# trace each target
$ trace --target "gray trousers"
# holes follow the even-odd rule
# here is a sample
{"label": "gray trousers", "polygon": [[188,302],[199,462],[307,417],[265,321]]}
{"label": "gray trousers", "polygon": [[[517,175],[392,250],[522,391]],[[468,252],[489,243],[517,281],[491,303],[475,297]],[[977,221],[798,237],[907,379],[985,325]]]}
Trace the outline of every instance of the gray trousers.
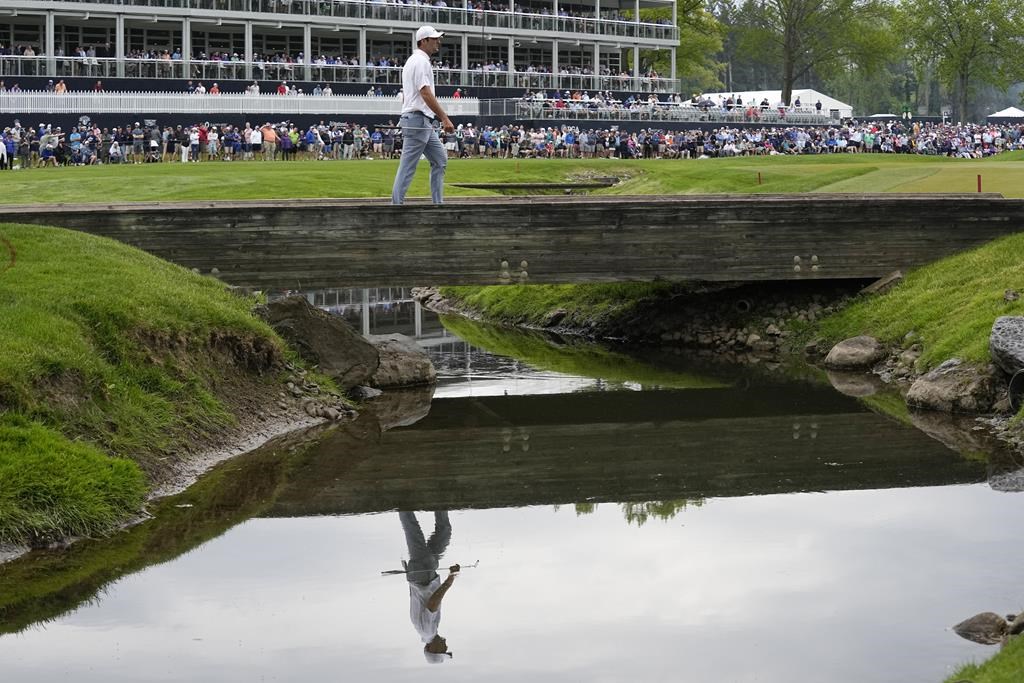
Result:
{"label": "gray trousers", "polygon": [[434,513],[434,531],[429,540],[426,540],[414,512],[398,512],[404,532],[410,559],[406,566],[407,572],[407,581],[427,586],[437,575],[436,571],[441,557],[445,552],[450,541],[452,532],[447,511],[438,511]]}
{"label": "gray trousers", "polygon": [[447,154],[433,126],[433,120],[418,112],[402,114],[399,124],[403,135],[403,144],[400,162],[393,185],[392,204],[397,205],[402,204],[415,173],[421,155],[426,155],[431,167],[430,178],[431,197],[434,204],[443,204],[443,184],[447,161]]}

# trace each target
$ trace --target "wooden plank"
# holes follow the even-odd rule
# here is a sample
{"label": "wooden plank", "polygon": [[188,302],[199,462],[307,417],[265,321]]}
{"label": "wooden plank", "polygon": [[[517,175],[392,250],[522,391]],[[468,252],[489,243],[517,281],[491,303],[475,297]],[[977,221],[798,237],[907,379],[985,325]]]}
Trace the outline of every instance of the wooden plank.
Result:
{"label": "wooden plank", "polygon": [[812,195],[636,197],[525,197],[460,199],[438,206],[418,202],[395,208],[383,200],[268,200],[249,202],[160,202],[78,206],[13,206],[0,208],[0,221],[56,225],[117,239],[206,274],[214,270],[229,284],[270,289],[439,284],[493,284],[512,281],[539,283],[606,282],[655,279],[733,281],[875,278],[897,269],[911,268],[1024,229],[1024,201],[983,195]]}

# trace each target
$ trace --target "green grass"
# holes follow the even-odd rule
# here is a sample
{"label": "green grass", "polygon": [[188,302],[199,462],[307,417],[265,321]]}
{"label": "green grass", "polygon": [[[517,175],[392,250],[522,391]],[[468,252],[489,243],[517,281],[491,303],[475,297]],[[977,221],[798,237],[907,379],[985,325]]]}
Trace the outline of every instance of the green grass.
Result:
{"label": "green grass", "polygon": [[[983,175],[983,190],[1024,198],[1024,153],[1015,152],[983,161],[928,157],[865,154],[804,157],[761,157],[697,160],[487,160],[481,159],[453,160],[449,163],[446,182],[555,182],[595,176],[620,176],[624,182],[593,194],[777,193],[810,192],[975,192],[977,174]],[[163,164],[26,170],[5,175],[0,203],[69,203],[69,182],[89,190],[75,195],[73,203],[132,201],[274,198],[389,197],[397,161],[318,162]],[[410,197],[429,196],[427,169],[421,168],[410,189]],[[493,195],[488,191],[448,187],[448,196]]]}
{"label": "green grass", "polygon": [[664,297],[681,290],[682,285],[663,282],[628,282],[575,285],[503,285],[486,287],[470,286],[444,287],[439,291],[448,299],[472,310],[485,311],[489,320],[511,325],[542,326],[547,315],[558,309],[565,309],[567,314],[560,324],[566,325],[583,324],[589,321],[624,316],[647,299]]}
{"label": "green grass", "polygon": [[972,683],[1019,683],[1022,679],[1022,672],[1024,672],[1024,636],[1016,636],[1008,644],[989,660],[981,664],[972,663],[963,666],[955,673],[946,679],[947,683],[958,683],[966,680]]}
{"label": "green grass", "polygon": [[903,338],[913,331],[924,348],[919,364],[926,369],[954,356],[972,362],[985,362],[989,359],[988,343],[990,329],[995,319],[1002,315],[1024,315],[1024,300],[1004,302],[1004,293],[1008,288],[1024,292],[1024,233],[997,240],[974,250],[955,255],[911,272],[901,284],[882,296],[864,298],[821,323],[820,332],[832,341],[867,333],[891,344],[904,345]]}
{"label": "green grass", "polygon": [[138,467],[128,460],[112,458],[90,445],[71,441],[54,430],[9,414],[0,419],[0,541],[21,541],[27,538],[36,542],[58,539],[71,535],[86,535],[109,532],[140,508],[145,491],[144,477]]}
{"label": "green grass", "polygon": [[[233,354],[241,347],[258,347],[277,359],[285,352],[274,332],[250,314],[252,302],[230,294],[221,284],[117,242],[57,228],[0,224],[0,235],[17,254],[13,264],[0,273],[0,413],[17,431],[0,450],[0,471],[22,473],[19,477],[0,477],[0,540],[19,540],[105,532],[139,501],[139,466],[153,476],[164,468],[168,451],[211,434],[235,421],[225,401],[240,373]],[[110,507],[89,498],[91,480],[99,486],[96,495],[110,495]],[[42,481],[52,485],[52,497],[39,493]]]}
{"label": "green grass", "polygon": [[651,365],[599,345],[578,340],[571,340],[561,345],[552,343],[541,333],[484,325],[456,316],[442,316],[442,322],[447,329],[474,346],[496,354],[518,359],[540,369],[579,376],[603,379],[612,384],[636,383],[648,387],[699,389],[724,387],[728,384],[721,380],[668,370]]}

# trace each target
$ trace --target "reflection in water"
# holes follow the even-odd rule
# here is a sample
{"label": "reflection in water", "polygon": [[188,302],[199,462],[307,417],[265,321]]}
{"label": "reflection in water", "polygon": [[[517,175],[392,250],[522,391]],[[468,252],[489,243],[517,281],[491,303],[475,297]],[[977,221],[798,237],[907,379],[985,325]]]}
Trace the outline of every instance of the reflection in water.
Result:
{"label": "reflection in water", "polygon": [[459,571],[459,565],[450,566],[448,575],[443,583],[437,572],[440,559],[445,552],[451,539],[452,531],[447,511],[435,511],[434,516],[434,530],[429,539],[426,539],[414,512],[402,511],[399,516],[403,529],[410,560],[403,565],[409,586],[410,604],[410,618],[424,645],[424,656],[429,663],[439,663],[452,656],[445,639],[438,632],[441,616],[441,606],[443,598],[452,586]]}
{"label": "reflection in water", "polygon": [[[678,500],[653,501],[645,502],[625,502],[620,504],[623,516],[628,524],[635,524],[639,527],[644,525],[650,518],[665,521],[672,519],[686,508],[701,508],[705,503],[704,499],[690,500]],[[578,516],[593,514],[598,510],[598,504],[592,503],[578,503],[574,506]]]}
{"label": "reflection in water", "polygon": [[[434,351],[460,369],[431,403],[431,390],[388,394],[363,406],[358,420],[313,437],[286,439],[221,466],[189,491],[158,506],[155,518],[109,540],[77,544],[67,551],[37,553],[0,569],[0,632],[25,631],[0,638],[5,680],[101,682],[149,680],[324,680],[415,681],[441,675],[447,682],[685,680],[699,682],[820,680],[840,683],[940,680],[955,663],[990,652],[951,636],[945,628],[980,606],[1014,604],[1024,551],[1007,520],[1024,516],[1024,497],[996,493],[983,485],[986,463],[965,459],[920,432],[868,411],[862,403],[826,388],[761,380],[734,382],[651,364],[626,366],[616,354],[581,353],[577,366],[594,374],[561,384],[563,394],[518,396],[453,389],[480,377],[481,367],[514,367],[519,378],[567,377],[481,352],[437,330]],[[381,561],[404,551],[407,596],[380,576]],[[441,580],[442,555],[483,558],[480,574],[459,578],[458,564]],[[548,352],[525,337],[514,343],[554,363],[571,362],[576,348]],[[459,605],[441,622],[441,601],[457,579]],[[701,390],[603,391],[610,386],[696,386]],[[426,533],[412,510],[433,511],[433,532]],[[622,370],[643,373],[644,381],[603,379]],[[460,657],[454,660],[439,629],[457,641]],[[406,611],[425,648],[412,648]],[[409,320],[429,346],[430,324]],[[431,672],[423,660],[452,662]],[[494,388],[509,377],[495,369]],[[397,536],[396,509],[405,539]]]}

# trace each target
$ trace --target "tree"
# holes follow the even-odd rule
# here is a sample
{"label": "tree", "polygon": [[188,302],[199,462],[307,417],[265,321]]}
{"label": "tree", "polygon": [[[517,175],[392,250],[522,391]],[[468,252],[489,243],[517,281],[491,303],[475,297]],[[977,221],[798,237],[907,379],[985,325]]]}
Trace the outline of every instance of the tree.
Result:
{"label": "tree", "polygon": [[[680,0],[677,4],[677,24],[680,36],[680,43],[676,51],[676,67],[678,76],[690,86],[701,90],[715,88],[720,85],[721,64],[714,57],[721,52],[725,29],[707,9],[703,0]],[[651,67],[664,77],[671,72],[668,50],[641,50],[641,63]],[[671,19],[671,11],[666,9],[641,9],[641,15],[647,22],[662,19]]]}
{"label": "tree", "polygon": [[884,20],[885,6],[877,0],[747,0],[741,11],[747,24],[742,38],[743,50],[748,54],[758,54],[762,60],[774,61],[779,65],[783,101],[790,102],[795,82],[813,73],[823,77],[848,67],[857,59],[878,59],[884,56],[863,48],[862,37],[879,22]]}
{"label": "tree", "polygon": [[968,120],[971,99],[981,86],[992,86],[1004,91],[1015,82],[1024,79],[1024,12],[1018,0],[906,0],[903,4],[903,25],[911,46],[911,53],[918,66],[934,64],[940,82],[954,96],[958,118],[963,121]]}

